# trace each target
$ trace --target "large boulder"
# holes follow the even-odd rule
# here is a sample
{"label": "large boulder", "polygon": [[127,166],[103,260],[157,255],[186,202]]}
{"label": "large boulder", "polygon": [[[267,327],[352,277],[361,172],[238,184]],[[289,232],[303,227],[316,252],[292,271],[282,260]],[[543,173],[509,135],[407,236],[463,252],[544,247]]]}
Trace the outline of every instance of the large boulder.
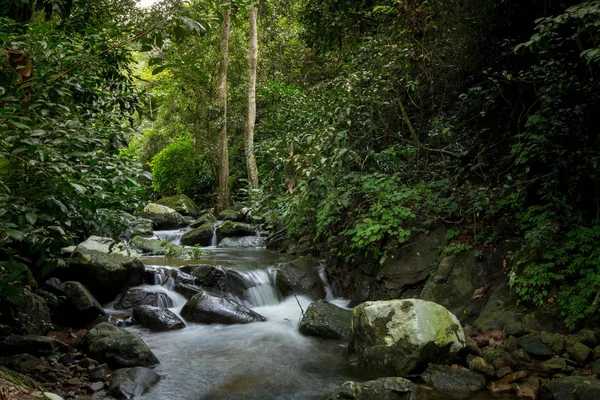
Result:
{"label": "large boulder", "polygon": [[143,253],[150,253],[156,255],[162,255],[167,254],[167,247],[169,242],[164,241],[159,239],[154,239],[141,236],[138,235],[133,237],[130,242],[131,246]]}
{"label": "large boulder", "polygon": [[71,327],[84,327],[98,317],[105,315],[104,309],[92,294],[79,282],[72,281],[62,283],[61,288],[66,298],[62,303],[57,316],[59,321]]}
{"label": "large boulder", "polygon": [[203,225],[208,224],[215,224],[217,220],[213,214],[211,213],[213,212],[207,212],[198,218],[191,224],[190,225],[191,228],[197,228]]}
{"label": "large boulder", "polygon": [[303,295],[307,295],[317,299],[324,299],[326,294],[324,285],[319,275],[317,270],[320,264],[317,260],[311,257],[306,257],[284,264],[279,265],[276,277],[276,285],[279,291],[285,296],[293,294]]}
{"label": "large boulder", "polygon": [[140,324],[154,332],[183,329],[185,327],[185,323],[174,313],[167,309],[161,309],[155,308],[145,305],[133,309],[133,316]]}
{"label": "large boulder", "polygon": [[216,231],[217,235],[219,241],[226,237],[233,237],[250,236],[255,234],[255,229],[252,225],[245,223],[228,221],[224,221],[221,225],[218,226]]}
{"label": "large boulder", "polygon": [[304,314],[299,326],[300,332],[304,334],[309,335],[335,339],[349,339],[350,337],[352,322],[352,311],[344,309],[323,300],[317,300],[309,305]]}
{"label": "large boulder", "polygon": [[261,237],[257,236],[244,236],[242,237],[233,237],[225,238],[219,242],[218,247],[221,248],[260,248],[266,246],[266,238]]}
{"label": "large boulder", "polygon": [[539,396],[540,400],[595,400],[600,399],[600,382],[596,378],[575,376],[570,376],[568,377],[561,377],[545,383],[540,388]]}
{"label": "large boulder", "polygon": [[187,196],[183,194],[179,194],[174,196],[162,198],[155,203],[161,205],[162,205],[170,208],[174,210],[183,215],[190,216],[196,219],[201,213],[199,208],[192,199]]}
{"label": "large boulder", "polygon": [[133,289],[123,293],[113,308],[118,309],[129,309],[144,305],[148,305],[163,308],[173,307],[172,299],[165,293],[161,291],[153,292],[140,289]]}
{"label": "large boulder", "polygon": [[399,376],[404,376],[424,368],[428,363],[438,361],[449,362],[458,352],[466,346],[464,331],[458,319],[445,308],[435,303],[416,299],[367,302],[358,305],[353,312],[352,332],[349,349],[352,353],[356,353],[360,364],[369,368],[380,370]]}
{"label": "large boulder", "polygon": [[486,385],[486,377],[473,371],[453,368],[448,366],[432,365],[420,375],[423,381],[438,390],[443,391],[459,392],[468,395],[469,392],[476,392],[482,390]]}
{"label": "large boulder", "polygon": [[88,352],[90,357],[102,363],[106,363],[112,368],[126,368],[138,366],[149,367],[159,363],[158,359],[141,339],[133,333],[124,330],[106,322],[102,322],[90,330],[83,339],[83,345]]}
{"label": "large boulder", "polygon": [[56,269],[56,274],[67,279],[82,282],[100,302],[106,302],[111,300],[125,288],[139,285],[143,283],[144,267],[136,252],[125,247],[109,238],[104,238],[93,236],[77,246],[73,254],[75,259],[65,268]]}
{"label": "large boulder", "polygon": [[203,225],[193,229],[185,233],[182,237],[180,241],[182,245],[193,246],[197,245],[204,246],[211,246],[212,238],[214,234],[214,227],[212,223],[207,223]]}
{"label": "large boulder", "polygon": [[32,335],[21,336],[14,335],[4,338],[0,343],[0,355],[5,356],[9,356],[17,354],[27,353],[35,356],[42,355],[47,355],[57,353],[66,353],[70,350],[67,345],[55,339],[44,336]]}
{"label": "large boulder", "polygon": [[152,221],[154,229],[159,230],[164,230],[175,229],[187,226],[190,222],[179,213],[173,209],[156,203],[149,203],[140,214],[141,217],[146,218]]}
{"label": "large boulder", "polygon": [[261,322],[266,320],[263,316],[225,296],[221,296],[214,292],[202,291],[191,298],[184,306],[181,312],[181,316],[190,322],[204,323],[213,324],[211,323],[224,324],[242,324],[254,322]]}
{"label": "large boulder", "polygon": [[355,382],[349,381],[342,384],[334,393],[329,396],[327,400],[410,400],[414,399],[417,392],[417,385],[406,379],[398,377],[387,377],[365,382]]}
{"label": "large boulder", "polygon": [[137,399],[146,392],[161,379],[157,373],[150,369],[142,367],[136,367],[132,368],[127,368],[119,369],[113,372],[111,378],[110,386],[106,394],[117,399]]}
{"label": "large boulder", "polygon": [[0,295],[0,324],[8,326],[15,332],[22,334],[45,335],[51,327],[51,318],[50,311],[46,302],[42,297],[26,289],[20,290],[10,296]]}
{"label": "large boulder", "polygon": [[240,209],[227,209],[220,212],[217,219],[221,221],[244,222],[248,222],[247,219],[249,213],[249,209],[245,208]]}

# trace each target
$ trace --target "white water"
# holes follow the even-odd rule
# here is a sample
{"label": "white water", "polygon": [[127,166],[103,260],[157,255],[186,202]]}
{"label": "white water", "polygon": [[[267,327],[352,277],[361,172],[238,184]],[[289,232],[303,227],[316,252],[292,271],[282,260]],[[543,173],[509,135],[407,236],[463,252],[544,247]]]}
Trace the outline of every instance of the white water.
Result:
{"label": "white water", "polygon": [[158,231],[154,231],[154,237],[161,240],[173,243],[175,245],[181,245],[180,241],[183,235],[187,232],[191,230],[190,228],[181,228],[183,229],[170,230]]}

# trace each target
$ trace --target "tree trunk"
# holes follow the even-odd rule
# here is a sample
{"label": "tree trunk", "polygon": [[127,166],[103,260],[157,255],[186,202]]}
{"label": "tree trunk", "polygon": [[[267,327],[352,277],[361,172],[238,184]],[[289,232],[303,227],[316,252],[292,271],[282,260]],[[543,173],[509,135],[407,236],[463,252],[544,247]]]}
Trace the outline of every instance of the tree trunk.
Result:
{"label": "tree trunk", "polygon": [[230,21],[230,1],[226,0],[222,3],[224,7],[222,13],[223,18],[220,37],[220,62],[218,80],[218,91],[217,95],[220,112],[219,120],[218,153],[219,170],[218,189],[218,198],[216,207],[216,211],[219,212],[229,207],[230,203],[229,182],[228,136],[227,133],[227,80],[229,47]]}
{"label": "tree trunk", "polygon": [[245,146],[246,162],[248,175],[248,179],[252,189],[258,189],[259,185],[258,177],[258,173],[254,151],[254,134],[256,115],[256,90],[257,58],[258,49],[257,38],[257,8],[254,4],[249,11],[250,32],[249,51],[249,61],[248,74],[249,78],[248,97],[248,107],[247,122],[245,134]]}

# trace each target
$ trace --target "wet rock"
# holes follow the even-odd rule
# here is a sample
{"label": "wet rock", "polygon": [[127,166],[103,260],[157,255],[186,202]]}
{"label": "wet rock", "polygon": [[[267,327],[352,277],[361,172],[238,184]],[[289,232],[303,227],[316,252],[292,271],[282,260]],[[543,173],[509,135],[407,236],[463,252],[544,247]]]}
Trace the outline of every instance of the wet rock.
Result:
{"label": "wet rock", "polygon": [[143,253],[148,253],[156,255],[162,255],[167,253],[167,247],[168,242],[162,240],[149,238],[141,236],[135,236],[131,239],[130,243],[134,248]]}
{"label": "wet rock", "polygon": [[499,379],[511,374],[513,371],[511,367],[509,366],[505,366],[500,368],[495,372],[494,376]]}
{"label": "wet rock", "polygon": [[227,291],[227,274],[223,267],[211,265],[187,265],[179,269],[183,272],[192,275],[195,279],[194,284],[205,288],[214,288],[223,291]]}
{"label": "wet rock", "polygon": [[567,370],[567,363],[565,359],[561,357],[555,357],[540,364],[541,370],[547,373],[552,374],[560,372],[563,372]]}
{"label": "wet rock", "polygon": [[214,232],[214,228],[212,223],[208,223],[203,225],[185,233],[181,239],[181,244],[189,246],[193,246],[197,245],[204,246],[210,246]]}
{"label": "wet rock", "polygon": [[105,363],[114,368],[124,368],[138,366],[142,366],[147,367],[155,365],[159,362],[157,358],[141,339],[133,333],[124,330],[108,323],[101,323],[89,331],[83,340],[83,346],[87,349],[90,356],[96,360]]}
{"label": "wet rock", "polygon": [[457,369],[446,366],[432,365],[421,374],[421,378],[428,384],[432,385],[436,390],[467,393],[481,391],[486,385],[486,378],[481,374],[467,370]]}
{"label": "wet rock", "polygon": [[143,326],[150,329],[152,331],[157,332],[182,329],[185,327],[185,323],[174,313],[167,309],[159,309],[148,306],[134,307],[133,314],[134,318]]}
{"label": "wet rock", "polygon": [[146,392],[160,380],[160,376],[150,369],[141,367],[136,367],[134,368],[126,368],[117,370],[113,372],[107,395],[111,396],[117,399],[136,399]]}
{"label": "wet rock", "polygon": [[512,367],[516,365],[516,361],[511,354],[500,348],[496,349],[490,348],[481,353],[486,362],[491,365],[497,370],[507,366]]}
{"label": "wet rock", "polygon": [[549,382],[543,384],[540,388],[539,396],[540,400],[595,400],[600,399],[600,383],[597,379],[588,377],[575,377],[563,377],[557,378]]}
{"label": "wet rock", "polygon": [[46,302],[43,298],[25,288],[24,290],[10,296],[0,296],[0,324],[9,326],[14,332],[26,334],[36,334],[43,335],[47,333],[51,326],[51,320],[50,311]]}
{"label": "wet rock", "polygon": [[210,324],[214,323],[221,324],[241,324],[265,321],[264,317],[250,309],[224,296],[220,296],[206,291],[202,291],[191,298],[184,306],[181,312],[181,316],[187,321],[191,322],[206,323]]}
{"label": "wet rock", "polygon": [[146,218],[152,221],[155,230],[164,230],[175,229],[187,226],[190,222],[178,212],[173,209],[172,208],[154,203],[149,203],[140,214],[141,217]]}
{"label": "wet rock", "polygon": [[30,373],[36,371],[41,371],[47,368],[46,363],[39,358],[27,353],[23,353],[5,357],[0,357],[0,364],[18,372],[26,373]]}
{"label": "wet rock", "polygon": [[394,377],[390,377],[364,382],[353,382],[349,381],[344,383],[332,394],[326,400],[412,400],[417,390],[417,386],[408,380],[403,378]]}
{"label": "wet rock", "polygon": [[162,198],[155,202],[157,204],[168,207],[183,215],[190,216],[194,218],[200,216],[201,212],[199,208],[192,199],[187,196],[183,194],[179,194],[174,196]]}
{"label": "wet rock", "polygon": [[80,244],[74,254],[75,258],[74,262],[65,268],[56,270],[55,273],[65,277],[70,280],[77,281],[85,285],[96,298],[101,302],[109,301],[115,298],[124,288],[143,284],[144,266],[136,252],[109,238],[104,238],[92,236]]}
{"label": "wet rock", "polygon": [[255,229],[252,225],[244,223],[238,222],[234,222],[227,220],[217,227],[216,233],[219,241],[227,237],[234,237],[251,236],[255,234]]}
{"label": "wet rock", "polygon": [[496,383],[496,384],[501,386],[502,385],[509,384],[518,380],[520,380],[526,378],[529,374],[525,371],[519,371],[512,373],[505,376],[497,382]]}
{"label": "wet rock", "polygon": [[545,359],[549,358],[553,356],[553,352],[547,345],[542,342],[540,338],[532,336],[522,337],[518,339],[518,343],[519,347],[523,349],[531,356],[537,358]]}
{"label": "wet rock", "polygon": [[102,381],[104,381],[107,377],[110,372],[110,369],[106,363],[105,363],[89,370],[89,376],[91,380]]}
{"label": "wet rock", "polygon": [[248,209],[228,209],[224,210],[218,215],[217,219],[222,221],[243,222],[247,222],[247,217]]}
{"label": "wet rock", "polygon": [[307,335],[336,339],[349,339],[351,330],[352,318],[352,311],[341,308],[335,305],[322,300],[319,300],[310,304],[306,310],[299,326],[300,332]]}
{"label": "wet rock", "polygon": [[266,240],[267,239],[253,235],[255,236],[231,237],[225,238],[219,242],[218,247],[221,248],[261,248],[266,246]]}
{"label": "wet rock", "polygon": [[356,353],[360,364],[369,368],[383,370],[400,376],[404,376],[427,365],[438,360],[448,362],[465,346],[465,337],[462,327],[456,317],[443,307],[435,303],[414,299],[362,303],[353,310],[353,329],[349,349],[352,353]]}
{"label": "wet rock", "polygon": [[67,345],[57,340],[44,336],[29,335],[25,336],[18,336],[15,335],[4,338],[0,343],[0,354],[4,356],[9,356],[17,354],[26,353],[37,356],[38,355],[45,355],[57,353],[65,353],[69,351],[69,349]]}
{"label": "wet rock", "polygon": [[201,216],[193,222],[190,226],[192,228],[197,228],[206,224],[210,224],[213,225],[215,224],[217,220],[213,214],[209,212]]}
{"label": "wet rock", "polygon": [[79,282],[71,281],[62,283],[61,288],[66,298],[58,311],[58,318],[64,325],[75,327],[84,327],[97,318],[106,314],[103,308],[93,295]]}
{"label": "wet rock", "polygon": [[311,296],[316,299],[321,299],[325,298],[325,288],[318,274],[317,269],[320,265],[318,261],[311,257],[305,257],[279,266],[276,278],[276,285],[281,294],[285,296],[294,294]]}
{"label": "wet rock", "polygon": [[506,336],[513,336],[519,338],[517,337],[523,336],[525,332],[523,326],[523,324],[519,321],[512,321],[507,323],[504,327],[504,331]]}
{"label": "wet rock", "polygon": [[585,363],[592,351],[589,347],[580,342],[576,341],[570,338],[567,341],[566,349],[571,359],[581,364]]}
{"label": "wet rock", "polygon": [[129,309],[140,306],[147,305],[163,308],[173,307],[173,302],[165,292],[152,292],[141,289],[133,289],[124,293],[117,302],[114,307],[116,309]]}
{"label": "wet rock", "polygon": [[474,357],[469,363],[469,367],[472,371],[483,375],[487,377],[493,377],[495,372],[494,368],[490,365],[481,357]]}

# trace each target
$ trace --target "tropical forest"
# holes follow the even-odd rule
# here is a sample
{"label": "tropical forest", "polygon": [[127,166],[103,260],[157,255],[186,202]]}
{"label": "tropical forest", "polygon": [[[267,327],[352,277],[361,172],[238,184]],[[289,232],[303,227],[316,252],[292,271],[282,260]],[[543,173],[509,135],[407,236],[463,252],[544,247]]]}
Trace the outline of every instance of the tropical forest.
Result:
{"label": "tropical forest", "polygon": [[131,400],[599,400],[600,391],[600,0],[0,0],[0,400]]}

